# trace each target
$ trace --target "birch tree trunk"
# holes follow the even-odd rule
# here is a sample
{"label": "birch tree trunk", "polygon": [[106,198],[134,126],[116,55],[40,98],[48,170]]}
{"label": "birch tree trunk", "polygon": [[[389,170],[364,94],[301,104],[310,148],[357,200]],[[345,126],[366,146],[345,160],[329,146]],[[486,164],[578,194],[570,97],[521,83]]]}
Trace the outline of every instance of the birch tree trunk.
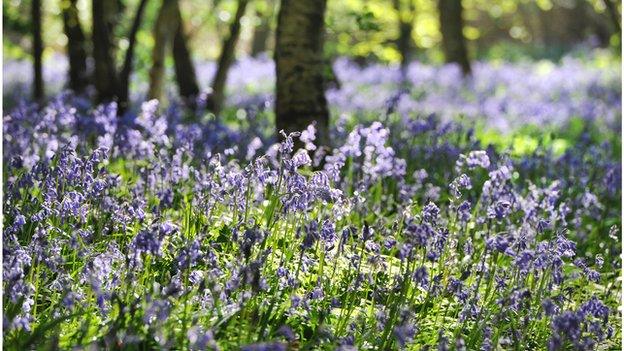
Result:
{"label": "birch tree trunk", "polygon": [[324,17],[326,6],[326,0],[282,0],[278,16],[275,51],[276,73],[276,124],[277,132],[283,130],[287,133],[304,130],[310,123],[316,123],[317,135],[317,143],[321,145],[328,145],[328,122],[329,116],[324,88],[324,59],[323,55],[324,35]]}
{"label": "birch tree trunk", "polygon": [[173,41],[174,35],[178,26],[178,17],[176,16],[177,0],[163,0],[162,4],[155,22],[153,31],[154,43],[152,54],[152,66],[149,73],[149,88],[148,95],[149,99],[161,99],[163,96],[163,88],[165,69],[165,59],[167,48]]}

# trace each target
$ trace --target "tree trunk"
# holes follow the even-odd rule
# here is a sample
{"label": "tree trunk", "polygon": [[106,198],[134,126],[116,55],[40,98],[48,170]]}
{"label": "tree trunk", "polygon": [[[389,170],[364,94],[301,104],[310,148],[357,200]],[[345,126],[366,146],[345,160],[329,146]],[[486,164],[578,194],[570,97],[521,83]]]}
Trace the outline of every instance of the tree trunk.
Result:
{"label": "tree trunk", "polygon": [[195,68],[192,59],[188,46],[187,37],[184,31],[184,27],[179,7],[176,8],[176,13],[178,25],[175,34],[173,42],[173,55],[175,67],[175,73],[180,95],[188,107],[195,108],[195,99],[199,93],[199,87],[196,78]]}
{"label": "tree trunk", "polygon": [[544,44],[547,46],[554,44],[556,41],[555,37],[552,31],[552,23],[550,22],[552,19],[552,14],[555,10],[551,9],[547,11],[539,10],[538,13],[538,18],[543,36],[542,36]]}
{"label": "tree trunk", "polygon": [[62,2],[62,8],[64,31],[67,37],[67,50],[69,61],[69,86],[75,93],[81,93],[87,84],[88,80],[86,60],[87,56],[85,45],[85,36],[80,23],[77,6],[77,0],[67,0]]}
{"label": "tree trunk", "polygon": [[413,27],[411,23],[401,22],[399,25],[399,37],[397,45],[401,56],[401,66],[404,71],[407,66],[411,58],[411,34]]}
{"label": "tree trunk", "polygon": [[317,141],[319,145],[328,146],[328,122],[329,116],[324,89],[324,61],[323,57],[324,31],[324,17],[326,6],[326,0],[282,0],[278,16],[278,23],[276,33],[275,58],[276,66],[276,131],[283,130],[287,133],[304,130],[309,124],[315,122],[317,131]]}
{"label": "tree trunk", "polygon": [[128,36],[129,40],[127,51],[126,50],[124,61],[119,80],[120,84],[118,96],[119,100],[119,113],[123,113],[127,109],[129,100],[129,90],[130,78],[133,68],[134,54],[134,50],[136,43],[136,36],[141,25],[143,14],[148,0],[141,0],[137,8],[130,31]]}
{"label": "tree trunk", "polygon": [[588,12],[588,18],[591,32],[595,34],[598,40],[600,46],[608,46],[610,42],[610,38],[612,34],[611,22],[607,23],[604,19],[602,13],[596,12],[592,5],[587,2],[584,6]]}
{"label": "tree trunk", "polygon": [[442,35],[442,43],[447,63],[456,63],[460,65],[464,75],[470,74],[471,68],[467,53],[466,43],[463,33],[463,21],[462,14],[463,10],[461,0],[438,0],[438,5],[440,16],[440,27]]}
{"label": "tree trunk", "polygon": [[606,7],[611,20],[613,26],[618,36],[621,36],[621,32],[622,30],[620,22],[621,17],[617,10],[616,5],[610,0],[603,0]]}
{"label": "tree trunk", "polygon": [[44,99],[44,87],[42,67],[42,63],[43,45],[41,27],[42,18],[41,13],[41,5],[40,0],[32,0],[31,7],[33,43],[32,51],[33,59],[33,76],[34,80],[33,85],[33,97],[35,101],[40,102]]}
{"label": "tree trunk", "polygon": [[153,33],[154,41],[154,45],[152,53],[152,66],[149,73],[149,88],[148,97],[151,99],[161,99],[163,94],[163,85],[165,69],[165,56],[167,46],[171,44],[178,25],[176,16],[177,0],[163,0],[160,10],[155,23]]}
{"label": "tree trunk", "polygon": [[273,3],[270,1],[266,1],[263,3],[265,6],[264,11],[259,10],[261,9],[256,9],[256,16],[259,20],[259,22],[254,28],[251,51],[251,56],[256,57],[263,53],[267,51],[267,42],[270,36],[271,32],[271,22],[273,15]]}
{"label": "tree trunk", "polygon": [[222,50],[219,58],[216,72],[212,82],[212,95],[211,95],[208,108],[216,115],[219,114],[222,108],[225,97],[225,86],[226,84],[228,71],[234,60],[235,56],[235,50],[240,33],[241,26],[240,21],[244,14],[249,0],[239,0],[237,10],[234,19],[230,26],[230,33],[223,43]]}
{"label": "tree trunk", "polygon": [[412,38],[411,34],[413,30],[413,25],[415,9],[412,0],[408,0],[409,2],[407,9],[403,9],[401,0],[394,0],[394,5],[399,21],[399,36],[397,40],[397,48],[401,56],[401,60],[400,64],[403,77],[405,77],[407,66],[411,60],[412,48]]}
{"label": "tree trunk", "polygon": [[94,75],[94,80],[99,102],[106,102],[114,99],[118,90],[118,80],[114,58],[114,49],[112,39],[112,30],[115,18],[118,14],[117,8],[117,4],[115,0],[92,0],[92,12],[93,26],[92,31],[93,53],[95,66]]}

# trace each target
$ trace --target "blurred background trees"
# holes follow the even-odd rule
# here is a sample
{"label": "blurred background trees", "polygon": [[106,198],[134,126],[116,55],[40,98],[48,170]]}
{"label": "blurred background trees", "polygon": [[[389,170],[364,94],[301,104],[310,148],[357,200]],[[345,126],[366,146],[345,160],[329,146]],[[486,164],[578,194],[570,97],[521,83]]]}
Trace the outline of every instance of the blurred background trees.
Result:
{"label": "blurred background trees", "polygon": [[[43,64],[57,55],[66,55],[68,59],[67,88],[80,92],[93,85],[97,102],[118,101],[120,114],[128,108],[132,77],[148,84],[148,97],[166,98],[163,86],[169,74],[176,79],[179,96],[192,108],[200,91],[200,83],[209,82],[212,89],[207,96],[207,107],[216,114],[223,108],[228,70],[237,59],[246,56],[275,58],[278,66],[276,94],[277,124],[290,130],[295,124],[284,125],[281,121],[291,120],[293,115],[303,116],[301,121],[315,119],[322,131],[327,116],[322,90],[340,84],[333,74],[331,61],[343,55],[361,64],[377,62],[401,65],[404,72],[412,59],[435,64],[455,61],[467,75],[474,60],[558,59],[578,47],[597,46],[611,49],[618,54],[621,46],[621,3],[611,0],[299,0],[295,3],[285,0],[8,0],[3,2],[4,37],[3,48],[5,60],[28,58],[33,60],[33,99],[40,100],[44,97]],[[193,63],[206,60],[217,61],[216,71],[212,77],[198,76]]]}
{"label": "blurred background trees", "polygon": [[[603,47],[619,45],[621,3],[613,0],[463,0],[463,29],[471,59],[519,59],[523,57],[556,59],[579,43],[590,40]],[[326,50],[329,56],[349,56],[365,61],[400,62],[408,35],[410,40],[408,52],[412,58],[427,62],[442,63],[444,59],[437,0],[357,0],[331,1],[327,1],[326,31]],[[239,0],[178,0],[193,60],[217,60],[239,6]],[[87,38],[98,31],[92,19],[92,0],[44,0],[42,6],[44,56],[65,52],[70,37],[81,36],[71,31],[75,22]],[[236,56],[249,55],[257,56],[264,51],[272,51],[279,0],[249,0],[249,8],[240,21],[240,37],[235,49]],[[6,59],[29,57],[33,43],[31,32],[31,0],[8,0],[3,2],[4,40],[3,50]],[[147,75],[145,69],[150,67],[151,50],[155,43],[152,31],[161,4],[161,0],[149,0],[145,10],[145,17],[136,37],[137,57],[137,73]],[[113,44],[118,60],[130,42],[130,34],[135,12],[142,0],[120,0],[111,2],[117,5],[119,13],[113,20]],[[65,16],[71,27],[64,29]],[[91,43],[86,43],[85,50],[91,50]],[[106,19],[102,16],[94,22]]]}
{"label": "blurred background trees", "polygon": [[241,32],[241,21],[247,8],[248,0],[238,0],[235,14],[230,24],[230,29],[221,46],[221,51],[217,63],[217,70],[211,84],[212,90],[209,102],[209,109],[216,114],[220,113],[225,97],[225,86],[227,78],[227,73],[235,58],[235,51]]}

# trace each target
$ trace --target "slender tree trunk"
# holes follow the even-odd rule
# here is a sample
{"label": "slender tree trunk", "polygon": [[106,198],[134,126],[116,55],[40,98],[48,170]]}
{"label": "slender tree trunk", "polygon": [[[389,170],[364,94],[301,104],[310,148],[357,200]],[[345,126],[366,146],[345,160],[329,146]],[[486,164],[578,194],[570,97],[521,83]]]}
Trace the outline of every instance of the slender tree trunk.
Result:
{"label": "slender tree trunk", "polygon": [[551,20],[553,9],[546,11],[542,10],[538,11],[538,18],[541,30],[543,34],[542,36],[544,44],[547,46],[551,45],[555,43],[555,37],[552,32],[552,28],[551,27],[552,23],[548,22]]}
{"label": "slender tree trunk", "polygon": [[118,80],[114,58],[114,49],[112,39],[112,30],[115,18],[118,14],[117,7],[117,2],[114,0],[92,0],[92,11],[93,27],[92,31],[93,55],[95,63],[94,78],[94,82],[98,96],[98,101],[101,102],[111,101],[115,98],[118,91]]}
{"label": "slender tree trunk", "polygon": [[122,113],[127,109],[129,100],[129,91],[130,77],[133,69],[133,65],[136,41],[136,37],[141,24],[145,8],[148,0],[141,0],[137,8],[128,37],[129,39],[129,44],[125,55],[123,64],[119,79],[120,83],[118,96],[119,100],[119,112]]}
{"label": "slender tree trunk", "polygon": [[218,63],[216,72],[212,82],[212,93],[208,107],[216,116],[221,111],[225,97],[225,87],[227,80],[227,76],[229,69],[233,62],[235,57],[235,51],[240,33],[241,27],[240,21],[244,14],[249,0],[239,0],[237,10],[234,19],[230,26],[230,31],[229,36],[224,40]]}
{"label": "slender tree trunk", "polygon": [[411,59],[411,34],[413,27],[411,23],[401,22],[399,25],[399,36],[397,45],[401,56],[401,66],[404,71]]}
{"label": "slender tree trunk", "polygon": [[33,43],[32,53],[33,57],[33,76],[34,80],[33,85],[33,97],[35,101],[41,102],[44,97],[44,87],[42,67],[42,63],[43,45],[41,27],[42,18],[41,13],[41,5],[40,0],[32,0],[31,7]]}
{"label": "slender tree trunk", "polygon": [[87,60],[86,42],[85,36],[80,23],[77,6],[77,0],[66,0],[62,2],[63,9],[62,9],[64,29],[65,34],[67,37],[67,49],[69,61],[69,86],[75,93],[81,93],[87,84],[88,80],[86,60]]}
{"label": "slender tree trunk", "polygon": [[175,34],[173,42],[173,55],[175,67],[175,73],[180,95],[188,107],[195,108],[195,99],[199,93],[199,87],[196,78],[195,68],[192,59],[188,46],[187,37],[184,31],[184,26],[179,7],[176,8],[176,13],[178,25]]}
{"label": "slender tree trunk", "polygon": [[447,63],[456,63],[460,65],[463,72],[466,75],[470,74],[471,69],[468,57],[465,39],[463,33],[463,20],[462,16],[463,8],[460,0],[438,0],[438,5],[440,16],[440,25],[442,36],[442,43]]}
{"label": "slender tree trunk", "polygon": [[149,73],[149,90],[148,95],[150,99],[161,99],[163,94],[163,85],[165,69],[165,62],[166,48],[172,43],[175,32],[178,26],[176,12],[177,0],[163,0],[160,10],[155,23],[153,32],[154,40],[154,45],[152,53],[152,66]]}
{"label": "slender tree trunk", "polygon": [[276,65],[276,127],[277,131],[283,130],[287,133],[304,130],[310,123],[316,123],[317,135],[317,142],[322,146],[328,145],[328,122],[329,116],[324,89],[324,59],[323,55],[324,33],[324,17],[326,6],[326,0],[282,0],[278,16],[278,24],[276,34],[275,59]]}
{"label": "slender tree trunk", "polygon": [[617,10],[616,5],[611,1],[613,0],[603,0],[615,31],[616,31],[618,36],[621,36],[622,28],[621,29],[620,19],[621,17]]}
{"label": "slender tree trunk", "polygon": [[264,11],[259,10],[261,9],[256,9],[256,16],[259,20],[259,22],[254,28],[251,51],[251,56],[258,57],[262,53],[267,52],[267,42],[270,36],[271,32],[271,22],[273,15],[273,3],[270,1],[264,1]]}
{"label": "slender tree trunk", "polygon": [[413,25],[415,9],[412,0],[408,0],[409,2],[407,9],[403,9],[401,0],[394,0],[394,5],[399,21],[399,36],[397,40],[397,48],[401,56],[401,63],[400,61],[402,75],[405,76],[407,67],[411,59],[412,49],[412,38],[411,34],[413,30]]}
{"label": "slender tree trunk", "polygon": [[542,23],[541,23],[539,18],[540,14],[540,9],[535,2],[530,2],[526,4],[522,4],[518,5],[520,12],[521,10],[526,19],[527,26],[532,33],[534,41],[539,45],[544,45],[545,42]]}
{"label": "slender tree trunk", "polygon": [[591,4],[587,3],[584,6],[588,12],[588,18],[590,27],[592,32],[597,36],[600,46],[608,46],[610,41],[610,37],[612,33],[611,22],[606,23],[603,17],[603,14],[596,12]]}

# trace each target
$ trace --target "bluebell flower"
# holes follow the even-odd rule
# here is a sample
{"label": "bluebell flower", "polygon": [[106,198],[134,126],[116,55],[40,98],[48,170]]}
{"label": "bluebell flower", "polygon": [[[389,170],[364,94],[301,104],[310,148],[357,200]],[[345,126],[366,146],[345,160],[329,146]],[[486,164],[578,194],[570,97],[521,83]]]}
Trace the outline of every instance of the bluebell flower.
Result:
{"label": "bluebell flower", "polygon": [[471,218],[471,205],[468,201],[464,201],[457,207],[458,219],[463,223],[467,223]]}
{"label": "bluebell flower", "polygon": [[563,336],[567,337],[570,341],[579,341],[581,336],[583,319],[578,314],[571,311],[566,311],[561,314],[554,317],[551,324],[553,331],[555,334],[553,342],[557,343],[557,336]]}
{"label": "bluebell flower", "polygon": [[472,189],[472,184],[470,179],[467,175],[462,173],[459,177],[453,180],[454,181],[449,184],[449,187],[451,194],[457,198],[460,198],[462,195],[461,190],[464,189],[468,189],[466,190]]}
{"label": "bluebell flower", "polygon": [[465,165],[470,169],[474,169],[480,167],[486,169],[490,168],[490,160],[486,152],[487,151],[480,150],[476,151],[472,151],[467,154],[469,155],[460,155],[460,158],[458,159],[456,167],[459,169]]}
{"label": "bluebell flower", "polygon": [[508,201],[502,200],[498,201],[487,209],[488,218],[494,219],[494,218],[499,220],[507,217],[512,211],[512,204]]}
{"label": "bluebell flower", "polygon": [[514,263],[519,270],[524,273],[528,272],[531,268],[535,253],[533,250],[527,249],[528,250],[524,250],[518,254],[514,260]]}
{"label": "bluebell flower", "polygon": [[547,298],[542,301],[542,307],[546,316],[553,316],[558,313],[558,307],[552,300]]}
{"label": "bluebell flower", "polygon": [[411,342],[416,332],[416,328],[410,324],[404,324],[394,328],[394,335],[400,347],[404,347]]}
{"label": "bluebell flower", "polygon": [[492,328],[486,326],[483,330],[483,340],[481,346],[480,351],[490,351],[493,349],[492,340]]}
{"label": "bluebell flower", "polygon": [[289,326],[285,325],[284,325],[279,328],[277,333],[282,336],[288,341],[290,342],[295,340],[296,338],[296,336],[292,329]]}
{"label": "bluebell flower", "polygon": [[333,244],[337,237],[336,235],[334,223],[329,220],[325,220],[322,224],[320,231],[320,238],[324,241],[326,248],[332,248]]}
{"label": "bluebell flower", "polygon": [[608,307],[599,299],[594,295],[590,300],[586,302],[580,307],[579,312],[580,314],[585,316],[588,315],[592,315],[593,317],[601,319],[605,323],[607,322],[608,318],[610,312]]}
{"label": "bluebell flower", "polygon": [[251,344],[243,346],[241,346],[240,350],[243,351],[285,351],[288,349],[286,343],[278,342],[267,342],[265,343],[261,343]]}
{"label": "bluebell flower", "polygon": [[187,332],[187,336],[189,340],[190,344],[190,348],[196,350],[206,350],[208,349],[213,350],[217,350],[219,349],[214,338],[213,332],[209,330],[207,331],[203,330],[200,326],[192,326]]}
{"label": "bluebell flower", "polygon": [[421,266],[414,271],[413,278],[416,283],[425,288],[427,288],[429,284],[427,268],[425,266]]}
{"label": "bluebell flower", "polygon": [[424,220],[430,223],[434,223],[437,221],[440,211],[438,207],[434,204],[434,203],[430,202],[423,208],[422,213],[422,215]]}
{"label": "bluebell flower", "polygon": [[448,344],[448,340],[444,335],[442,330],[440,330],[439,333],[438,337],[437,350],[440,351],[449,351],[450,349]]}

